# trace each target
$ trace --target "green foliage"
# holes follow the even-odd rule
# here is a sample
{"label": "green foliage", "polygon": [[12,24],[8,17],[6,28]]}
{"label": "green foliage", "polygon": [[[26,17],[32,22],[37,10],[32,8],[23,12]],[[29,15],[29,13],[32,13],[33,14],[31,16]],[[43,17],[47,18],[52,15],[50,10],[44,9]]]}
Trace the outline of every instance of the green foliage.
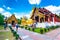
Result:
{"label": "green foliage", "polygon": [[14,31],[13,32],[13,36],[16,36],[17,33]]}
{"label": "green foliage", "polygon": [[4,21],[4,17],[0,12],[0,25],[3,25]]}
{"label": "green foliage", "polygon": [[43,34],[43,28],[40,28],[40,33]]}
{"label": "green foliage", "polygon": [[43,31],[48,32],[48,29],[46,28],[43,29],[45,30]]}
{"label": "green foliage", "polygon": [[27,29],[30,30],[30,27]]}
{"label": "green foliage", "polygon": [[18,19],[18,24],[21,24],[21,19]]}
{"label": "green foliage", "polygon": [[56,28],[59,28],[60,26],[57,25]]}
{"label": "green foliage", "polygon": [[19,36],[17,33],[15,38],[17,39],[15,40],[18,40]]}
{"label": "green foliage", "polygon": [[28,27],[27,24],[25,28],[23,25],[24,28],[29,30],[35,32],[43,34],[50,31],[60,27],[60,26],[53,26],[46,28],[36,28]]}
{"label": "green foliage", "polygon": [[12,34],[14,31],[12,28],[11,30]]}
{"label": "green foliage", "polygon": [[25,25],[24,28],[27,29],[28,27],[28,25]]}
{"label": "green foliage", "polygon": [[9,27],[11,31],[13,34],[14,37],[15,35],[15,39],[18,40],[19,36],[16,31],[13,30],[12,27]]}
{"label": "green foliage", "polygon": [[35,32],[40,33],[40,28],[35,28]]}
{"label": "green foliage", "polygon": [[32,31],[35,31],[35,28],[32,28]]}
{"label": "green foliage", "polygon": [[3,30],[4,28],[4,26],[0,25],[0,30]]}
{"label": "green foliage", "polygon": [[27,29],[27,27],[24,28]]}
{"label": "green foliage", "polygon": [[24,28],[24,26],[19,26],[22,28]]}

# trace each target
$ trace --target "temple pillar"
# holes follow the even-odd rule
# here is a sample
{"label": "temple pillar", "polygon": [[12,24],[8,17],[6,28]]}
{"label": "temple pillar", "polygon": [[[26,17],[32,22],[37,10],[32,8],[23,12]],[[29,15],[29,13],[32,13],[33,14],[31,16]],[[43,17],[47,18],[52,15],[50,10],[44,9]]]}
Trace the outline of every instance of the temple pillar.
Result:
{"label": "temple pillar", "polygon": [[45,21],[45,15],[44,17],[44,23]]}
{"label": "temple pillar", "polygon": [[49,24],[51,20],[50,19],[50,15],[48,18],[48,19]]}
{"label": "temple pillar", "polygon": [[39,18],[39,24],[40,22],[40,16]]}
{"label": "temple pillar", "polygon": [[55,17],[54,15],[53,20],[54,24],[56,22]]}
{"label": "temple pillar", "polygon": [[45,15],[44,17],[44,23],[45,21]]}

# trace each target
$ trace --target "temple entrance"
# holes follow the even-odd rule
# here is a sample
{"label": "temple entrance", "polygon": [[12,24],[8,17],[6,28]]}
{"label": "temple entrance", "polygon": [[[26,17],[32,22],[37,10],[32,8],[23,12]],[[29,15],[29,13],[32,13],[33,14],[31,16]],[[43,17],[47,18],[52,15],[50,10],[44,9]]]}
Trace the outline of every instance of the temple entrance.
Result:
{"label": "temple entrance", "polygon": [[40,23],[44,22],[44,18],[42,18],[44,17],[40,18]]}
{"label": "temple entrance", "polygon": [[39,21],[39,16],[36,16],[35,19],[38,23]]}
{"label": "temple entrance", "polygon": [[15,21],[12,21],[12,25],[14,25]]}

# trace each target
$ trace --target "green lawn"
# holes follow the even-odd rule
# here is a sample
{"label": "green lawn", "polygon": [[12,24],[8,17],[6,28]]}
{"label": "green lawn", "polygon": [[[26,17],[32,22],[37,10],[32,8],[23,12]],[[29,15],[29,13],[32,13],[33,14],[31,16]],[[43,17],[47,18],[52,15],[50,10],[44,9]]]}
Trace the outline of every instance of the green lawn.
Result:
{"label": "green lawn", "polygon": [[[3,32],[4,31],[0,32],[0,40],[6,40],[6,39],[10,40],[14,40],[13,33],[12,35],[11,31],[5,31]],[[2,26],[0,26],[0,30],[4,30],[4,27]]]}
{"label": "green lawn", "polygon": [[3,30],[4,28],[4,26],[0,25],[0,30]]}
{"label": "green lawn", "polygon": [[0,40],[4,40],[8,39],[9,40],[13,40],[14,37],[13,36],[11,32],[10,31],[8,32],[0,32]]}
{"label": "green lawn", "polygon": [[[60,26],[52,26],[48,28],[34,28],[34,29],[31,27],[26,26],[26,27],[22,26],[21,28],[25,28],[26,29],[34,32],[43,34],[47,32],[51,31],[57,28],[60,28]],[[27,28],[26,28],[27,27]]]}
{"label": "green lawn", "polygon": [[[34,32],[40,33],[40,28],[35,28]],[[30,28],[30,31],[32,31],[32,28]]]}
{"label": "green lawn", "polygon": [[40,33],[40,28],[35,28],[35,32]]}

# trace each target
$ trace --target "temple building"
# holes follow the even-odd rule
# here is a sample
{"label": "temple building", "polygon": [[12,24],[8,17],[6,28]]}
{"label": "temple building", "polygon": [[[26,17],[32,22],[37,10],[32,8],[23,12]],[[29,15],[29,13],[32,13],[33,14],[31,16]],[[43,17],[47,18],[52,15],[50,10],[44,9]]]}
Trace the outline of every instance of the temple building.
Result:
{"label": "temple building", "polygon": [[[55,14],[54,14],[48,10],[44,8],[35,8],[32,10],[32,14],[30,18],[33,20],[36,20],[36,22],[41,22],[39,23],[46,22],[54,22],[52,21],[56,22],[60,22],[60,18]],[[53,21],[53,19],[54,19],[54,20]]]}
{"label": "temple building", "polygon": [[24,25],[29,25],[33,24],[33,20],[31,19],[27,19],[25,18],[27,17],[23,16],[21,21],[21,25],[26,26]]}
{"label": "temple building", "polygon": [[8,22],[6,23],[11,24],[18,23],[18,22],[14,14],[13,15],[5,20],[5,22]]}
{"label": "temple building", "polygon": [[26,24],[27,26],[26,20],[27,19],[23,16],[21,21],[21,25],[25,26]]}

